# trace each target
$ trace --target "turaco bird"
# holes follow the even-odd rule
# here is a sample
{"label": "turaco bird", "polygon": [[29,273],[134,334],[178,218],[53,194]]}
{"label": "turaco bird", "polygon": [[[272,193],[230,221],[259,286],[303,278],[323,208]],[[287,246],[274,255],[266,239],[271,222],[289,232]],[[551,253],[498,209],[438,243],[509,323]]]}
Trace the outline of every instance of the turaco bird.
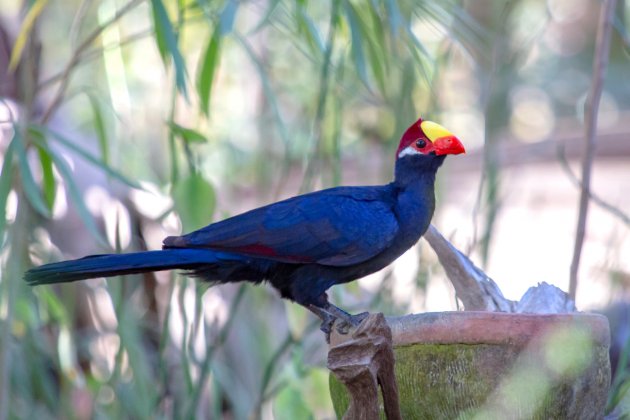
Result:
{"label": "turaco bird", "polygon": [[94,278],[172,269],[184,269],[189,274],[213,283],[224,283],[246,281],[257,283],[267,281],[279,291],[280,295],[305,307],[322,319],[322,330],[328,335],[335,319],[340,318],[342,326],[357,325],[366,314],[352,315],[329,303],[326,292],[331,286],[356,280],[384,268],[416,243],[428,228],[435,207],[434,186],[436,172],[447,155],[465,153],[463,145],[452,133],[436,123],[419,119],[404,132],[396,152],[394,181],[386,185],[370,186],[336,187],[302,195],[264,206],[215,223],[183,236],[169,236],[163,242],[163,249],[136,253],[93,255],[79,259],[46,264],[25,272],[25,280],[31,285],[50,284]]}

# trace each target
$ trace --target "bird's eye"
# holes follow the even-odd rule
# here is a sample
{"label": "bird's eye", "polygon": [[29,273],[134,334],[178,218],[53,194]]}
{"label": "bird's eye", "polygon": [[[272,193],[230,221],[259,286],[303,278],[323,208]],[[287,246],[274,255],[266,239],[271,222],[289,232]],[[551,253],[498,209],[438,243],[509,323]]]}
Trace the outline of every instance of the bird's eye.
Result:
{"label": "bird's eye", "polygon": [[424,148],[426,145],[426,141],[423,139],[418,139],[415,144],[417,148]]}

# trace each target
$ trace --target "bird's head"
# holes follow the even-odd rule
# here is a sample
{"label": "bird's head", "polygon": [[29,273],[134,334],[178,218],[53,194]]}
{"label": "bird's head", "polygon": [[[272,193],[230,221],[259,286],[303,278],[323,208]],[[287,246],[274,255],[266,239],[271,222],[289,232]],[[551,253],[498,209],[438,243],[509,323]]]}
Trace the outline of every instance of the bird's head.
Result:
{"label": "bird's head", "polygon": [[402,137],[396,153],[397,160],[408,156],[440,156],[445,155],[466,153],[461,141],[445,128],[438,124],[430,121],[424,121],[420,118],[406,130]]}

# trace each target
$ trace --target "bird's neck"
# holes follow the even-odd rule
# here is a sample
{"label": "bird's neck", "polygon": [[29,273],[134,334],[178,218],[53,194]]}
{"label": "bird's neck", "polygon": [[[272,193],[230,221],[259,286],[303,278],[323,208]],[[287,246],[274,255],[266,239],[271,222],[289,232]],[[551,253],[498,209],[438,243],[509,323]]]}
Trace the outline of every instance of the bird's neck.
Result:
{"label": "bird's neck", "polygon": [[433,191],[433,186],[435,182],[435,177],[437,170],[444,161],[445,156],[405,156],[396,160],[394,184],[399,190],[416,189],[422,189],[428,187]]}
{"label": "bird's neck", "polygon": [[444,160],[444,156],[430,156],[422,157],[414,156],[399,158],[396,164],[395,177],[393,184],[397,191],[397,201],[396,210],[400,223],[407,224],[405,230],[409,244],[415,243],[428,227],[434,211],[435,205],[434,183],[437,170]]}

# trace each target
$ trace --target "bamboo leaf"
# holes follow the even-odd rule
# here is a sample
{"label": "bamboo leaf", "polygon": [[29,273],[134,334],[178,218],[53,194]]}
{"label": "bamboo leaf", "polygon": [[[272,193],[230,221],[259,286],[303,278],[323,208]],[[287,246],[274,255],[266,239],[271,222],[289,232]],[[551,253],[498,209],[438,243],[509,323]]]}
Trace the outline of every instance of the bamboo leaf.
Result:
{"label": "bamboo leaf", "polygon": [[[387,86],[386,79],[386,66],[387,60],[383,51],[385,40],[380,18],[376,14],[373,8],[370,8],[372,26],[370,27],[361,16],[360,11],[351,4],[348,4],[354,17],[359,30],[368,48],[368,56],[372,73],[375,78],[381,92],[385,95]],[[377,39],[372,39],[375,35]]]}
{"label": "bamboo leaf", "polygon": [[[412,57],[416,62],[424,78],[430,86],[432,86],[430,82],[431,80],[431,70],[428,65],[431,64],[435,61],[433,59],[424,46],[411,30],[410,28],[407,28],[407,31],[409,38],[412,42],[412,46],[416,48],[411,48]],[[421,52],[422,56],[418,53],[419,50]]]}
{"label": "bamboo leaf", "polygon": [[57,323],[64,325],[68,325],[70,317],[69,317],[67,309],[63,302],[58,296],[57,294],[53,292],[51,288],[41,287],[36,289],[38,290],[37,296],[43,300],[43,302],[46,306],[47,312],[52,319]]}
{"label": "bamboo leaf", "polygon": [[182,126],[172,121],[167,123],[168,124],[172,132],[183,140],[189,143],[202,143],[207,142],[207,138],[202,134],[195,130],[188,128]]}
{"label": "bamboo leaf", "polygon": [[37,148],[42,171],[42,185],[44,198],[49,210],[52,212],[55,200],[56,190],[56,182],[54,177],[52,159],[47,149],[45,149],[38,145]]}
{"label": "bamboo leaf", "polygon": [[167,63],[167,57],[171,56],[175,70],[175,74],[176,84],[178,89],[187,100],[188,98],[186,83],[186,70],[185,63],[178,46],[176,35],[162,0],[151,0],[153,15],[154,27],[157,45],[163,60]]}
{"label": "bamboo leaf", "polygon": [[[154,26],[155,38],[159,53],[163,61],[166,63],[169,54],[164,26],[162,23],[161,18],[157,11],[157,7],[153,3],[155,2],[152,0],[153,22]],[[162,3],[158,2],[160,7],[163,9],[164,7]]]}
{"label": "bamboo leaf", "polygon": [[84,198],[81,193],[74,180],[75,176],[66,161],[61,157],[54,154],[50,154],[53,161],[65,183],[68,194],[76,208],[79,215],[85,226],[92,235],[99,243],[102,247],[108,247],[107,242],[98,228],[91,214],[86,206]]}
{"label": "bamboo leaf", "polygon": [[102,108],[97,97],[93,94],[89,92],[86,92],[92,108],[94,119],[94,127],[99,143],[103,163],[109,166],[109,155],[108,138],[105,120]]}
{"label": "bamboo leaf", "polygon": [[306,40],[311,47],[317,49],[319,53],[324,53],[325,49],[324,43],[315,24],[312,20],[304,10],[303,7],[298,7],[296,18],[298,26],[298,31]]}
{"label": "bamboo leaf", "polygon": [[6,226],[6,209],[8,196],[11,190],[13,174],[13,166],[14,142],[12,141],[6,150],[0,174],[0,238]]}
{"label": "bamboo leaf", "polygon": [[104,162],[82,148],[66,137],[54,131],[41,126],[32,125],[28,128],[30,132],[43,136],[47,135],[54,138],[59,143],[75,152],[84,159],[98,167],[109,175],[123,183],[133,188],[139,189],[143,189],[141,185],[135,181],[131,180],[112,168]]}
{"label": "bamboo leaf", "polygon": [[224,8],[221,13],[219,19],[219,23],[221,35],[224,35],[232,31],[232,30],[239,4],[239,2],[234,0],[229,0]]}
{"label": "bamboo leaf", "polygon": [[26,15],[23,22],[18,35],[14,44],[9,63],[9,71],[11,72],[16,69],[22,55],[28,38],[36,20],[42,12],[49,0],[36,0]]}
{"label": "bamboo leaf", "polygon": [[21,134],[16,126],[15,130],[14,139],[18,161],[18,166],[25,195],[35,210],[41,215],[46,218],[50,216],[49,210],[42,196],[41,192],[34,179],[28,162],[28,158]]}
{"label": "bamboo leaf", "polygon": [[56,182],[54,178],[52,161],[45,136],[40,132],[28,131],[38,152],[38,155],[42,172],[42,188],[45,201],[50,211],[52,210],[54,203],[56,191]]}
{"label": "bamboo leaf", "polygon": [[387,14],[389,21],[390,30],[394,38],[397,38],[399,35],[400,29],[403,25],[403,21],[397,1],[393,0],[387,0],[386,3]]}
{"label": "bamboo leaf", "polygon": [[216,27],[200,62],[200,67],[198,71],[197,84],[197,91],[200,98],[200,102],[201,108],[205,115],[209,115],[210,103],[213,82],[215,73],[218,66],[221,34],[219,28]]}

